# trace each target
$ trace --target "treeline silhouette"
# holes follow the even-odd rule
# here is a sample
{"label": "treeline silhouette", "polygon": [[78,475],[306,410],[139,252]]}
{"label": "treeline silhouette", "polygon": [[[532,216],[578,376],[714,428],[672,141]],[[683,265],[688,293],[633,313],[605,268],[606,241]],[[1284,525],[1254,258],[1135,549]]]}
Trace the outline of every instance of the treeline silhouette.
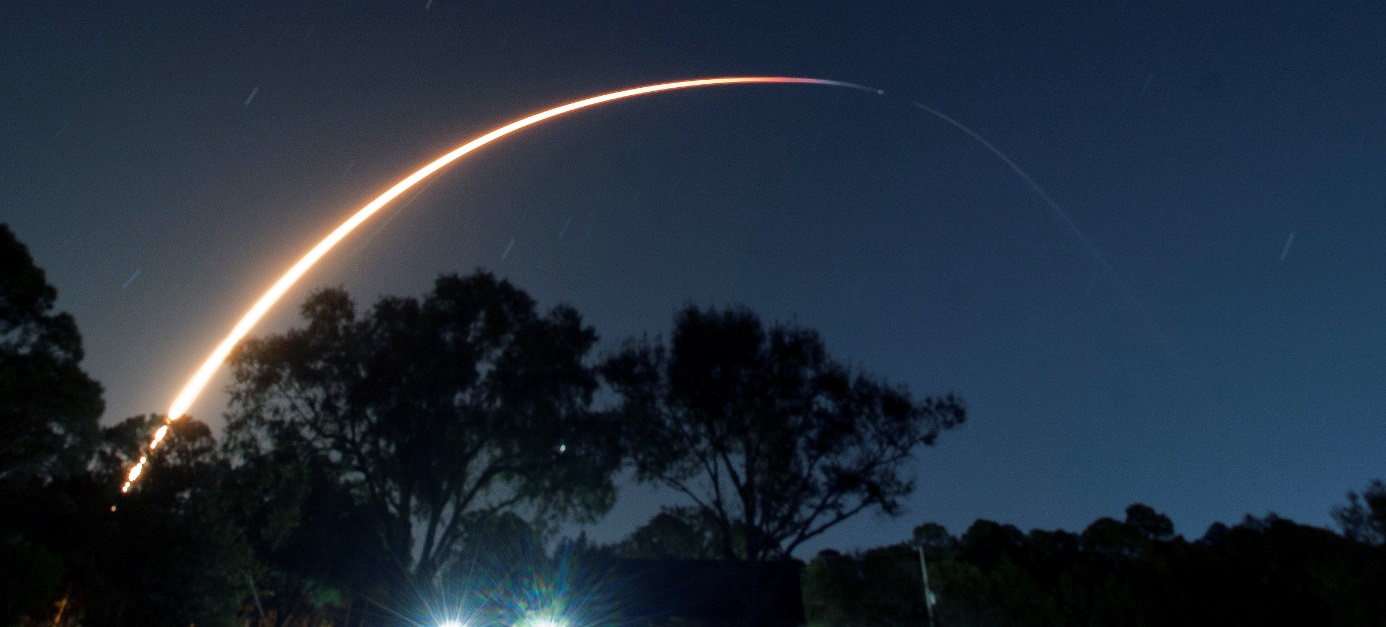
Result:
{"label": "treeline silhouette", "polygon": [[[126,472],[167,417],[150,414],[101,425],[102,387],[80,369],[83,351],[75,319],[53,309],[57,293],[7,226],[0,225],[0,625],[336,626],[431,625],[464,618],[473,624],[535,625],[570,614],[575,625],[777,625],[798,614],[798,587],[780,585],[796,547],[862,511],[898,516],[916,485],[909,471],[912,457],[966,420],[964,402],[952,395],[921,397],[831,358],[816,331],[762,321],[750,309],[686,307],[675,313],[670,335],[629,339],[607,355],[593,355],[597,332],[567,305],[542,311],[524,291],[484,271],[442,277],[421,297],[389,297],[360,309],[342,289],[319,290],[301,306],[301,326],[243,342],[229,360],[233,378],[223,434],[191,416],[177,420],[128,495],[118,493]],[[849,555],[825,551],[802,568],[806,620],[815,625],[923,624],[927,616],[916,547],[924,547],[938,625],[1248,623],[1382,624],[1386,486],[1377,481],[1335,510],[1343,535],[1271,517],[1213,528],[1199,541],[1176,537],[1167,518],[1138,504],[1122,520],[1100,519],[1082,533],[1031,531],[981,520],[956,539],[938,525],[922,525],[910,542]],[[556,537],[563,525],[595,522],[612,507],[622,471],[679,498],[627,539],[607,546]],[[625,574],[628,586],[658,581],[674,595],[685,571],[706,595],[735,596],[744,612],[720,619],[718,600],[602,597],[603,563]],[[632,606],[687,608],[684,616],[634,616]]]}
{"label": "treeline silhouette", "polygon": [[[816,331],[762,321],[750,309],[686,307],[676,313],[669,337],[632,338],[608,355],[592,355],[598,334],[568,305],[541,311],[526,292],[485,271],[439,277],[422,297],[388,297],[362,309],[341,289],[320,290],[302,304],[300,327],[242,342],[228,359],[234,377],[222,437],[191,416],[174,421],[157,452],[142,448],[167,416],[135,416],[102,428],[101,387],[80,370],[81,339],[71,315],[53,312],[56,291],[7,227],[0,227],[0,395],[5,439],[0,440],[0,619],[8,623],[62,625],[374,625],[436,621],[465,605],[472,623],[537,623],[568,605],[546,547],[562,524],[594,522],[613,506],[620,472],[678,494],[717,560],[756,563],[785,559],[800,544],[864,510],[895,514],[915,487],[906,462],[965,419],[964,405],[953,395],[921,398],[831,358]],[[149,464],[128,495],[117,494],[123,473],[148,452]],[[753,593],[747,596],[747,617],[760,615]]]}
{"label": "treeline silhouette", "polygon": [[[918,547],[923,546],[935,599],[935,624],[948,626],[1025,625],[1386,625],[1386,548],[1272,515],[1246,518],[1236,525],[1213,524],[1202,537],[1191,541],[1175,535],[1169,519],[1143,504],[1128,506],[1124,520],[1100,518],[1081,532],[1031,530],[1028,534],[1010,525],[979,519],[957,538],[934,523],[917,527],[913,541],[848,554],[825,550],[808,563],[804,576],[804,597],[810,626],[882,625],[927,625]],[[1347,524],[1348,534],[1386,529],[1386,490],[1377,481],[1364,493],[1376,508],[1354,498],[1355,507],[1343,508],[1366,526]]]}

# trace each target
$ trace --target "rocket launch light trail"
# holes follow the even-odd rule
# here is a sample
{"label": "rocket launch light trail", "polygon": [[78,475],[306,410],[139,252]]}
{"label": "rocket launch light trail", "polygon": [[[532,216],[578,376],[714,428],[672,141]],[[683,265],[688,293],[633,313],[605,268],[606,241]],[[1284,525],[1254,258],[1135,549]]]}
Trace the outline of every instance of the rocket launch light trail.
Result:
{"label": "rocket launch light trail", "polygon": [[[500,138],[537,123],[581,109],[636,96],[681,89],[739,84],[804,84],[851,88],[878,93],[882,92],[861,85],[824,79],[763,76],[721,77],[663,83],[622,90],[587,98],[542,111],[507,124],[478,137],[441,156],[409,175],[353,214],[311,249],[282,275],[240,320],[197,370],[174,400],[167,414],[166,423],[156,431],[147,448],[151,454],[167,434],[169,425],[184,415],[237,343],[243,339],[273,305],[314,265],[352,231],[396,198],[436,172],[464,156]],[[120,492],[127,492],[143,472],[149,456],[143,454],[129,472]]]}

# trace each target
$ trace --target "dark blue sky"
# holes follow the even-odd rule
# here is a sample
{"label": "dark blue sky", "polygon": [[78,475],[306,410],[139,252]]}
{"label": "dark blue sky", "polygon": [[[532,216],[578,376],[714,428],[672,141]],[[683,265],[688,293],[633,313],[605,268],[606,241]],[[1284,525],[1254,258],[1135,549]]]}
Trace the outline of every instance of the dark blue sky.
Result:
{"label": "dark blue sky", "polygon": [[[968,2],[544,3],[421,1],[406,3],[242,2],[211,8],[194,3],[7,3],[0,18],[0,217],[26,242],[84,332],[88,371],[107,386],[108,420],[164,409],[193,368],[274,276],[334,224],[413,167],[498,124],[548,106],[622,87],[708,75],[781,74],[854,81],[886,90],[886,95],[804,86],[744,86],[660,95],[589,111],[526,132],[454,166],[425,190],[368,226],[307,279],[308,286],[344,285],[365,303],[382,294],[421,294],[439,272],[490,267],[545,303],[572,302],[611,344],[635,333],[666,331],[678,305],[745,303],[766,316],[820,329],[835,355],[923,394],[957,391],[970,402],[971,420],[918,457],[919,490],[900,520],[860,516],[805,548],[873,546],[903,539],[918,522],[940,520],[956,533],[979,516],[1031,527],[1075,529],[1141,500],[1172,516],[1181,534],[1199,536],[1210,522],[1270,511],[1321,526],[1344,493],[1386,473],[1386,246],[1386,7],[1376,2],[1103,2],[1035,3]],[[962,133],[910,105],[917,101],[945,112],[988,138],[1044,187],[1082,233],[1074,233],[1013,171]],[[632,488],[594,536],[626,534],[664,497]],[[216,422],[226,397],[211,392],[193,413]],[[293,317],[287,306],[262,331],[282,329]]]}

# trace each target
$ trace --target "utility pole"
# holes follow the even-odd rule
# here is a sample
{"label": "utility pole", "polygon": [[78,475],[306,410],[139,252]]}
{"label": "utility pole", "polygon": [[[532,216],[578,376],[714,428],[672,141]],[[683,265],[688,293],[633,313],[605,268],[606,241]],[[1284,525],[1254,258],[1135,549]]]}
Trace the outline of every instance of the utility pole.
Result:
{"label": "utility pole", "polygon": [[915,545],[919,555],[923,584],[923,593],[924,601],[928,623],[928,627],[936,627],[936,623],[934,607],[935,603],[935,597],[930,588],[929,583],[929,579],[923,543]]}

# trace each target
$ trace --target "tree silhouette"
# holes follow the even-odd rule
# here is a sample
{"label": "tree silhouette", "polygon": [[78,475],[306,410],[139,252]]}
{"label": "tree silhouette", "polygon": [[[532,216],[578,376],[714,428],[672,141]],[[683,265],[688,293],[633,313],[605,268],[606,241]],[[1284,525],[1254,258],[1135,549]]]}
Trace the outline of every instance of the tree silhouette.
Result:
{"label": "tree silhouette", "polygon": [[117,500],[114,489],[151,432],[165,422],[163,415],[134,416],[106,429],[100,456],[90,477],[91,497],[78,502],[86,511],[73,513],[84,524],[100,524],[100,534],[93,539],[88,565],[73,568],[78,590],[83,591],[84,624],[205,625],[238,626],[237,613],[248,593],[244,577],[254,558],[241,530],[235,523],[221,489],[229,469],[207,424],[187,416],[172,424],[167,438],[150,462],[150,475]]}
{"label": "tree silhouette", "polygon": [[1372,481],[1361,494],[1351,491],[1347,493],[1348,505],[1333,508],[1332,514],[1347,538],[1376,546],[1386,545],[1386,484],[1378,479]]}
{"label": "tree silhouette", "polygon": [[369,523],[377,552],[388,557],[405,585],[428,588],[472,533],[500,513],[524,508],[538,520],[565,514],[589,517],[606,511],[615,496],[611,478],[621,455],[608,418],[589,409],[598,381],[582,361],[597,337],[573,309],[559,306],[541,317],[529,295],[484,271],[467,276],[443,275],[425,298],[383,298],[366,315],[358,315],[348,295],[340,289],[322,291],[309,298],[301,310],[306,326],[243,344],[232,360],[236,377],[228,424],[229,449],[243,462],[265,455],[296,457],[300,464],[326,469]]}
{"label": "tree silhouette", "polygon": [[[979,519],[956,541],[940,525],[921,525],[914,537],[931,537],[930,584],[938,596],[938,624],[949,626],[1267,624],[1378,625],[1386,614],[1386,599],[1379,592],[1386,584],[1386,564],[1377,548],[1343,538],[1324,529],[1302,525],[1271,515],[1262,518],[1248,517],[1235,526],[1213,524],[1203,538],[1191,542],[1174,534],[1166,516],[1139,502],[1126,509],[1126,521],[1101,517],[1079,534],[1061,530],[1022,532],[1014,526]],[[810,626],[919,624],[922,611],[917,557],[907,545],[894,545],[846,555],[826,550],[809,563],[804,576],[805,600]],[[913,608],[871,599],[893,589],[886,597],[907,600]]]}
{"label": "tree silhouette", "polygon": [[[0,508],[0,527],[15,530],[35,546],[43,547],[56,561],[58,580],[54,590],[40,591],[31,585],[32,598],[10,598],[8,588],[0,599],[27,602],[18,624],[73,625],[234,625],[247,588],[237,582],[253,558],[218,491],[226,470],[207,425],[189,417],[173,424],[158,456],[150,457],[151,474],[126,495],[117,492],[125,470],[153,429],[165,423],[161,416],[135,416],[103,429],[100,448],[85,471],[54,478],[42,489],[31,489],[14,495],[9,508]],[[0,563],[0,573],[44,577],[50,573],[32,563]],[[14,609],[0,616],[0,624],[14,624]]]}
{"label": "tree silhouette", "polygon": [[46,282],[44,271],[36,266],[26,247],[17,240],[6,224],[0,224],[0,481],[30,477],[50,477],[56,474],[81,470],[101,438],[97,421],[104,408],[100,385],[85,374],[78,366],[83,357],[81,338],[72,315],[52,312],[57,290]]}
{"label": "tree silhouette", "polygon": [[1169,541],[1175,536],[1173,522],[1165,515],[1158,512],[1153,508],[1142,503],[1136,503],[1126,507],[1126,525],[1135,528],[1145,535],[1151,541]]}
{"label": "tree silhouette", "polygon": [[254,568],[243,575],[242,585],[254,588],[249,602],[256,617],[266,617],[257,626],[339,624],[344,617],[361,615],[364,598],[385,598],[388,591],[381,589],[378,574],[394,572],[392,565],[377,549],[367,509],[355,501],[350,486],[342,485],[335,468],[308,463],[289,448],[280,448],[259,456],[243,457],[225,482],[225,497],[233,506],[232,518],[243,528],[257,561]]}
{"label": "tree silhouette", "polygon": [[719,554],[720,541],[716,521],[711,521],[695,508],[666,506],[648,522],[631,533],[627,539],[611,547],[616,554],[625,557],[642,558],[715,559]]}
{"label": "tree silhouette", "polygon": [[951,396],[914,402],[907,390],[855,373],[829,357],[817,333],[783,325],[765,329],[756,315],[744,309],[703,311],[691,306],[677,314],[670,346],[647,340],[633,341],[603,363],[601,372],[620,397],[626,440],[638,478],[672,488],[689,497],[700,514],[716,522],[720,554],[727,559],[761,560],[787,556],[802,542],[864,510],[875,508],[887,514],[899,514],[902,498],[915,489],[903,466],[921,445],[933,444],[941,430],[959,425],[965,417],[962,402]]}
{"label": "tree silhouette", "polygon": [[64,482],[80,474],[100,443],[99,417],[103,409],[100,386],[79,368],[83,353],[80,335],[72,315],[53,312],[56,293],[25,247],[5,224],[0,224],[0,624],[10,624],[23,616],[44,611],[62,586],[68,549],[63,538],[46,534],[36,521],[47,519],[49,512],[39,510],[40,504],[53,504],[65,500],[58,490]]}

